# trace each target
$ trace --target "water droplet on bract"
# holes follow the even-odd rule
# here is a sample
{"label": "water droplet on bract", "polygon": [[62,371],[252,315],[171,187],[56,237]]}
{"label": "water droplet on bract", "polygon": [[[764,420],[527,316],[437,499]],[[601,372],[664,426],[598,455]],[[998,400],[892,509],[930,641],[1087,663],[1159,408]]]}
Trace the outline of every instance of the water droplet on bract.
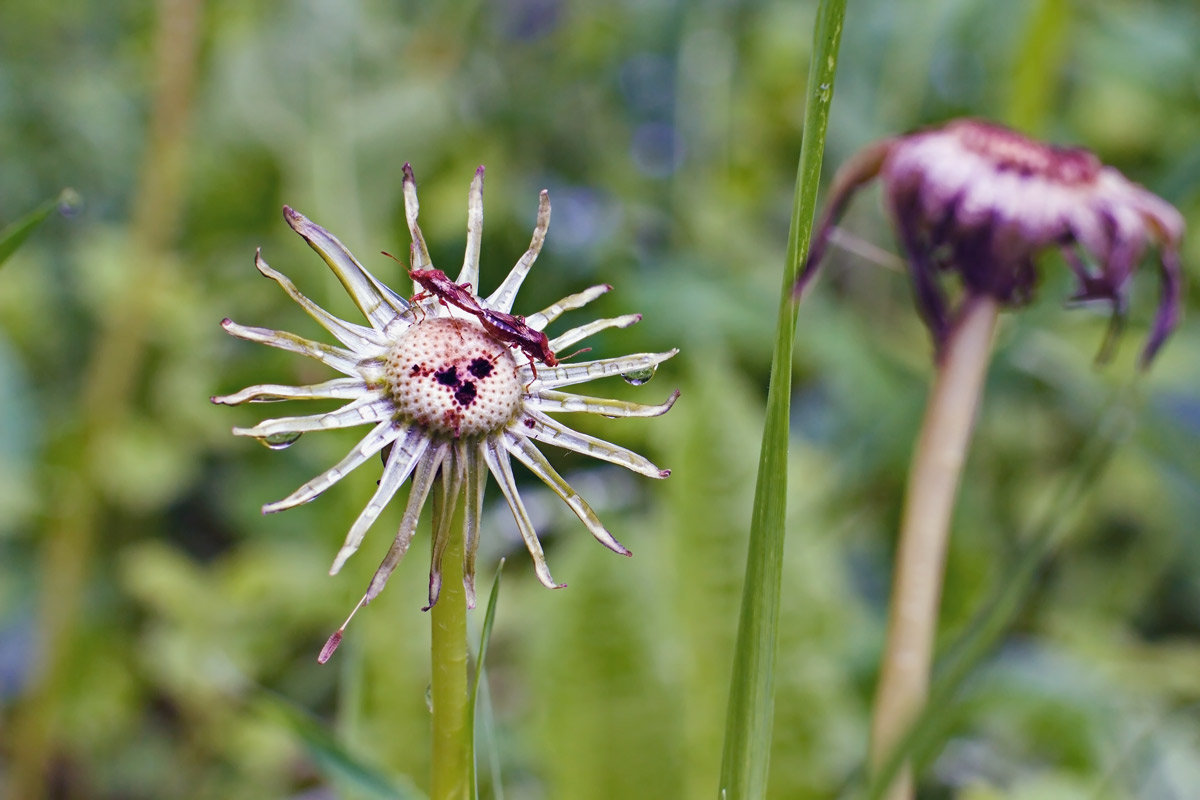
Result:
{"label": "water droplet on bract", "polygon": [[68,187],[63,189],[57,199],[59,214],[65,218],[71,218],[77,215],[80,211],[82,207],[82,198],[79,193],[73,189]]}
{"label": "water droplet on bract", "polygon": [[282,450],[294,444],[301,436],[301,432],[286,432],[260,437],[259,442],[268,448],[274,450]]}
{"label": "water droplet on bract", "polygon": [[656,372],[657,366],[651,366],[643,369],[635,370],[622,374],[622,378],[630,385],[639,386],[645,384],[653,378]]}
{"label": "water droplet on bract", "polygon": [[425,693],[425,701],[428,709],[432,714],[433,710],[432,685],[427,685]]}

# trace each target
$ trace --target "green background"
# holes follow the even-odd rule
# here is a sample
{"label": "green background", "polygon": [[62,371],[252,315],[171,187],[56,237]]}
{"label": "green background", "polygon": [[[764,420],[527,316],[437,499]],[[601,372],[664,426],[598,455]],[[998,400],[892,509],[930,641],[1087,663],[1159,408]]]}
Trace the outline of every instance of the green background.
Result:
{"label": "green background", "polygon": [[[22,785],[34,752],[49,758],[42,792],[58,798],[297,798],[400,796],[428,774],[427,541],[420,537],[385,593],[357,618],[334,662],[318,667],[315,653],[359,597],[400,516],[395,503],[344,571],[330,579],[327,566],[379,474],[367,466],[306,507],[265,518],[258,511],[338,460],[357,439],[353,431],[310,436],[282,454],[228,434],[263,417],[262,408],[214,408],[207,397],[254,383],[323,381],[320,366],[223,335],[221,318],[318,336],[314,325],[252,266],[255,248],[322,305],[350,319],[355,310],[320,261],[281,220],[285,202],[335,233],[375,273],[408,294],[391,253],[407,250],[399,167],[413,163],[434,264],[451,272],[462,261],[468,181],[486,163],[482,288],[490,291],[528,244],[539,189],[548,187],[555,210],[546,247],[514,310],[527,313],[594,282],[616,289],[564,324],[640,310],[643,323],[591,341],[598,356],[681,347],[649,385],[588,390],[653,403],[679,387],[681,402],[662,420],[586,421],[587,430],[645,453],[674,472],[663,484],[557,452],[549,455],[635,555],[630,561],[606,552],[537,480],[522,484],[562,591],[540,588],[503,502],[490,490],[478,580],[485,591],[500,556],[509,557],[490,654],[483,798],[697,798],[714,796],[777,294],[787,236],[815,3],[521,0],[492,3],[281,2],[41,3],[11,0],[0,13],[0,224],[14,220],[67,185],[84,197],[81,210],[45,224],[0,273],[0,792]],[[964,798],[1191,797],[1200,782],[1200,338],[1188,318],[1140,385],[1134,432],[1068,519],[1070,537],[1040,573],[1029,605],[951,710],[951,735],[926,773],[923,796]],[[771,798],[834,797],[859,778],[905,470],[931,372],[930,347],[901,272],[837,249],[799,313],[789,511]],[[1178,207],[1200,230],[1200,8],[1193,2],[1094,0],[852,0],[848,10],[826,156],[826,175],[866,141],[961,115],[987,116],[1056,142],[1084,145]],[[1132,322],[1112,364],[1092,364],[1107,322],[1103,311],[1063,308],[1072,282],[1059,256],[1046,256],[1034,305],[1003,317],[980,424],[956,514],[941,620],[951,639],[1010,574],[1025,531],[1073,472],[1107,402],[1129,379],[1159,288],[1149,268],[1133,282]],[[854,236],[896,252],[875,193],[866,193],[843,221]],[[1184,265],[1200,264],[1200,235],[1184,240]]]}

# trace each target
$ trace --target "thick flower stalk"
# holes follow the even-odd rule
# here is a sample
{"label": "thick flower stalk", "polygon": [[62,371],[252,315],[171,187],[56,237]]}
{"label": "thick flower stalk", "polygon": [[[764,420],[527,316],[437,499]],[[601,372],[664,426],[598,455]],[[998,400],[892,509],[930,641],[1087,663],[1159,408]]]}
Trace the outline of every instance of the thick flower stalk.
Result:
{"label": "thick flower stalk", "polygon": [[[561,497],[599,542],[619,554],[630,555],[540,451],[536,443],[552,445],[613,463],[657,479],[670,474],[635,452],[572,429],[551,415],[582,412],[611,417],[653,417],[669,411],[679,392],[657,406],[567,393],[562,389],[608,376],[645,375],[677,352],[646,353],[562,364],[554,355],[607,328],[625,328],[641,320],[639,313],[595,320],[548,339],[542,331],[566,311],[578,309],[612,289],[607,285],[593,286],[524,318],[510,313],[515,296],[542,248],[550,218],[549,194],[541,192],[535,230],[529,248],[496,290],[486,297],[476,296],[481,242],[483,167],[479,168],[469,189],[466,252],[461,271],[453,282],[434,269],[418,221],[418,202],[412,170],[405,164],[403,186],[406,216],[411,236],[411,275],[428,285],[431,274],[441,276],[440,291],[423,291],[419,282],[412,303],[372,276],[334,236],[286,206],[284,219],[329,265],[366,319],[366,326],[334,317],[300,293],[291,281],[256,255],[257,270],[274,281],[340,344],[330,345],[284,332],[240,325],[227,319],[221,325],[232,335],[313,358],[344,375],[312,386],[256,385],[212,401],[225,404],[309,399],[346,401],[339,409],[310,415],[275,418],[233,432],[276,447],[287,446],[305,432],[369,425],[370,429],[346,457],[281,500],[263,506],[264,513],[282,511],[312,501],[355,468],[383,454],[384,466],[376,491],[352,525],[330,571],[335,575],[361,545],[366,533],[402,485],[411,479],[408,500],[395,538],[355,611],[379,595],[409,547],[423,506],[433,490],[441,492],[441,520],[435,520],[428,598],[430,608],[438,601],[443,579],[443,557],[452,533],[447,523],[461,497],[464,503],[462,578],[469,607],[475,604],[474,575],[486,481],[491,474],[513,514],[542,584],[559,587],[550,574],[535,528],[519,494],[511,463],[514,458]],[[320,655],[326,661],[340,641],[344,623]]]}
{"label": "thick flower stalk", "polygon": [[[795,292],[798,296],[815,274],[836,222],[856,190],[877,176],[907,259],[918,310],[934,339],[937,370],[911,466],[898,542],[887,633],[871,731],[872,771],[883,771],[924,705],[928,689],[951,515],[980,400],[999,310],[1029,302],[1038,279],[1034,259],[1044,249],[1057,248],[1079,281],[1075,301],[1103,301],[1112,307],[1113,319],[1104,354],[1126,313],[1132,273],[1150,245],[1158,246],[1161,301],[1140,361],[1147,367],[1179,321],[1182,289],[1179,250],[1185,226],[1178,210],[1082,149],[1049,146],[989,122],[960,119],[938,128],[884,140],[860,150],[838,173]],[[889,787],[882,775],[877,781],[890,800],[913,797],[913,775],[904,769]],[[960,306],[950,309],[940,281],[943,273],[957,273],[964,287]]]}

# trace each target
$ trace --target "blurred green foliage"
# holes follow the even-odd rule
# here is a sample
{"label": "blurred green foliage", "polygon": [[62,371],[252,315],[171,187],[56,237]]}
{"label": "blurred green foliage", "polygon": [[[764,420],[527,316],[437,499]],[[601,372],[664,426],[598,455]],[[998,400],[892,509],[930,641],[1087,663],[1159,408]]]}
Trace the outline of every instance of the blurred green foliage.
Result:
{"label": "blurred green foliage", "polygon": [[[488,660],[491,730],[502,788],[481,764],[484,798],[700,798],[714,794],[777,287],[784,257],[814,3],[518,0],[490,3],[195,2],[52,4],[10,0],[0,31],[0,223],[11,222],[70,184],[86,204],[73,220],[51,219],[0,271],[0,783],[63,798],[365,797],[427,781],[425,545],[416,545],[382,597],[358,617],[334,663],[319,668],[314,656],[362,590],[399,516],[394,508],[343,573],[330,579],[326,567],[375,478],[362,469],[310,506],[266,519],[257,512],[342,456],[355,434],[311,436],[281,455],[227,434],[259,414],[209,406],[207,397],[253,383],[320,380],[315,366],[223,336],[220,318],[314,334],[293,304],[252,270],[255,247],[320,303],[349,318],[353,310],[334,279],[278,216],[285,201],[329,229],[402,292],[398,267],[376,251],[406,249],[399,165],[413,162],[435,264],[450,270],[462,257],[467,185],[477,164],[488,165],[482,288],[494,286],[528,242],[539,188],[549,187],[555,211],[546,248],[516,310],[532,310],[593,282],[613,283],[597,313],[645,312],[642,325],[596,337],[598,354],[682,347],[649,386],[610,392],[655,402],[678,386],[684,397],[667,418],[605,424],[603,433],[674,468],[664,485],[557,453],[557,462],[637,557],[616,559],[534,480],[525,491],[564,591],[539,588],[502,502],[489,511],[479,574],[510,555]],[[1184,797],[1200,783],[1200,333],[1185,323],[1141,385],[1137,428],[1071,519],[1072,534],[1043,571],[1014,629],[968,684],[948,741],[924,777],[928,797]],[[842,251],[800,310],[792,474],[772,798],[834,797],[861,770],[903,478],[931,367],[929,342],[912,309],[904,276]],[[1083,144],[1180,207],[1192,227],[1183,262],[1200,260],[1200,9],[1189,0],[864,1],[850,2],[826,157],[827,173],[867,140],[961,114],[994,117],[1055,141]],[[1068,271],[1049,256],[1038,301],[1005,319],[956,519],[943,610],[945,636],[955,636],[1007,575],[1038,507],[1069,477],[1105,403],[1128,378],[1157,290],[1151,274],[1137,277],[1131,329],[1115,364],[1093,368],[1105,315],[1063,308]],[[843,224],[854,236],[895,248],[877,203],[858,201]]]}

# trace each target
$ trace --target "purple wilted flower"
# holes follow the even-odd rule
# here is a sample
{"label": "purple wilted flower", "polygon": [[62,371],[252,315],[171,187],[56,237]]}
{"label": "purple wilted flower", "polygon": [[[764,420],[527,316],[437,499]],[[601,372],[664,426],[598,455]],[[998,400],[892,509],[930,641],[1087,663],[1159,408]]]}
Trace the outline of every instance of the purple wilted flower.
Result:
{"label": "purple wilted flower", "polygon": [[[299,292],[290,280],[256,256],[257,270],[274,281],[341,344],[331,345],[284,332],[223,322],[226,331],[237,337],[308,356],[345,375],[311,386],[257,385],[212,401],[224,404],[294,400],[341,400],[345,404],[333,411],[267,420],[233,432],[284,448],[305,432],[371,425],[371,429],[343,459],[281,500],[263,506],[264,513],[280,511],[310,502],[363,463],[381,453],[385,461],[378,488],[349,531],[330,571],[337,574],[399,488],[412,477],[407,505],[393,543],[355,611],[379,594],[410,545],[423,505],[440,477],[445,519],[436,521],[429,584],[429,606],[437,602],[442,580],[442,557],[449,534],[449,517],[460,495],[465,496],[464,562],[461,568],[469,605],[474,606],[475,559],[487,474],[494,476],[533,559],[537,576],[546,587],[555,587],[533,524],[520,497],[510,461],[515,458],[562,499],[600,543],[620,554],[631,555],[606,529],[590,506],[551,465],[534,443],[548,444],[619,465],[649,477],[664,478],[670,473],[626,448],[572,429],[550,414],[587,413],[610,417],[653,417],[669,411],[679,392],[655,406],[561,392],[562,388],[622,374],[630,383],[644,383],[658,365],[678,352],[645,353],[563,364],[552,354],[608,328],[625,328],[641,320],[640,313],[594,320],[547,339],[541,331],[566,311],[578,309],[612,289],[602,284],[571,295],[525,318],[508,313],[541,248],[549,226],[550,202],[543,190],[531,245],[495,291],[485,297],[477,295],[483,214],[481,166],[469,188],[466,257],[456,281],[447,283],[441,294],[420,293],[411,303],[371,275],[335,237],[290,208],[283,209],[286,222],[327,262],[366,319],[367,326],[335,318]],[[413,275],[434,273],[426,243],[417,222],[418,202],[412,171],[406,163],[403,187]],[[326,660],[341,638],[341,628],[321,653]],[[532,352],[545,362],[537,369]]]}
{"label": "purple wilted flower", "polygon": [[884,185],[884,199],[906,252],[919,310],[940,351],[952,320],[937,274],[950,270],[959,273],[968,294],[987,295],[1008,306],[1029,302],[1038,279],[1033,258],[1045,248],[1057,247],[1079,280],[1075,301],[1107,301],[1113,308],[1114,329],[1127,310],[1129,279],[1149,244],[1158,246],[1162,296],[1154,323],[1140,359],[1146,366],[1179,321],[1181,294],[1180,242],[1186,226],[1176,208],[1102,163],[1088,150],[1047,145],[990,122],[964,118],[936,128],[874,142],[857,153],[838,171],[795,292],[799,294],[815,272],[836,221],[856,189],[878,176]]}

